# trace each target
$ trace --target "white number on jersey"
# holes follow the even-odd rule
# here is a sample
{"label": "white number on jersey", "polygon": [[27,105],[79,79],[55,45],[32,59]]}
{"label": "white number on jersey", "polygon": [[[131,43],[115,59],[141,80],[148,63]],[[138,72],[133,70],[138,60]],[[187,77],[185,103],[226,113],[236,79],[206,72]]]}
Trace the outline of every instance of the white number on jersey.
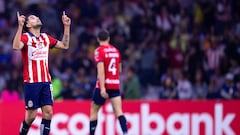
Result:
{"label": "white number on jersey", "polygon": [[108,68],[108,71],[112,72],[113,75],[116,75],[116,70],[117,72],[116,65],[116,59],[114,58],[113,57],[110,61]]}

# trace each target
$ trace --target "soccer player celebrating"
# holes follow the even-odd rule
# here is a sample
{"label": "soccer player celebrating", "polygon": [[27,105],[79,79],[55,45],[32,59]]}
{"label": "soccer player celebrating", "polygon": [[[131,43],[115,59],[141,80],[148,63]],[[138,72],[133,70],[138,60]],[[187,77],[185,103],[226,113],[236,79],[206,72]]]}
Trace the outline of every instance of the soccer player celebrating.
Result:
{"label": "soccer player celebrating", "polygon": [[119,75],[121,71],[121,59],[119,51],[113,46],[109,43],[110,39],[110,36],[108,32],[109,31],[103,30],[98,33],[97,39],[100,45],[95,51],[95,60],[97,64],[97,75],[98,79],[96,83],[96,87],[93,93],[90,114],[90,135],[94,135],[97,124],[98,114],[99,108],[100,110],[101,105],[103,105],[106,99],[109,98],[115,114],[118,119],[120,123],[120,125],[124,135],[126,135],[128,130],[127,127],[127,122],[125,116],[123,115],[122,108],[122,103],[120,93],[120,84]]}
{"label": "soccer player celebrating", "polygon": [[[36,16],[32,14],[27,16],[21,15],[17,11],[18,24],[18,28],[13,41],[13,49],[21,50],[22,54],[23,63],[24,89],[24,94],[26,110],[26,116],[21,125],[20,131],[20,135],[26,135],[32,123],[37,115],[37,109],[41,107],[42,113],[42,119],[40,127],[40,135],[49,135],[50,130],[50,126],[52,115],[52,107],[53,103],[52,92],[51,78],[49,73],[48,62],[49,48],[58,47],[56,48],[67,49],[69,48],[70,33],[70,29],[71,19],[63,11],[62,20],[64,27],[64,33],[61,42],[45,33],[40,32],[42,24],[41,20]],[[21,33],[24,29],[27,33]]]}

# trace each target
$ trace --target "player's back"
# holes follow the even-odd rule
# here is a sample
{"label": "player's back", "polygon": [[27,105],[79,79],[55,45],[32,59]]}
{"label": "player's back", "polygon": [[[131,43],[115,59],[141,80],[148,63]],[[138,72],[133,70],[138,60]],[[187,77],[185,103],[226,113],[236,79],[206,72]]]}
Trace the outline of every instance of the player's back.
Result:
{"label": "player's back", "polygon": [[103,62],[104,62],[105,80],[106,88],[115,89],[115,88],[118,89],[119,87],[119,83],[120,83],[119,79],[119,75],[120,69],[119,65],[121,62],[121,57],[119,52],[118,49],[111,45],[103,45],[98,47],[95,53],[97,52],[99,57],[95,60],[98,62],[102,61]]}
{"label": "player's back", "polygon": [[103,50],[105,55],[105,59],[104,64],[105,70],[107,77],[112,78],[118,78],[119,76],[119,68],[118,66],[121,61],[119,60],[121,60],[119,52],[114,46],[110,45],[107,46],[103,48],[105,49]]}

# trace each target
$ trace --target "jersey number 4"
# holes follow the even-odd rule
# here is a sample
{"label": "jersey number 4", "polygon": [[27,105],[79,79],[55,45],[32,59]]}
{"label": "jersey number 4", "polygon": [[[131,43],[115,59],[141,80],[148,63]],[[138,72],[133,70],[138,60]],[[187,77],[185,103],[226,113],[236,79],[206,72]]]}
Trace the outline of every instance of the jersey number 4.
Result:
{"label": "jersey number 4", "polygon": [[114,75],[116,75],[117,70],[116,65],[116,59],[114,58],[113,57],[110,61],[108,68],[108,71],[112,73]]}

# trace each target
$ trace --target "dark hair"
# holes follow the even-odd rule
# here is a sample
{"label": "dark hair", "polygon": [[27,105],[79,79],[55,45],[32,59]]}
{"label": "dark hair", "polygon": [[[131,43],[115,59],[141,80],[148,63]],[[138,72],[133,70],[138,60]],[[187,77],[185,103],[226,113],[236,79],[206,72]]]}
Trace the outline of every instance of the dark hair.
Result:
{"label": "dark hair", "polygon": [[23,11],[24,16],[25,14],[25,21],[23,26],[23,30],[26,32],[29,32],[29,28],[26,26],[29,19],[29,16],[34,15],[35,16],[39,16],[39,14],[35,12],[27,10],[25,10],[26,11]]}
{"label": "dark hair", "polygon": [[27,14],[25,17],[25,21],[23,26],[23,30],[26,32],[30,31],[28,30],[30,29],[26,26],[27,24],[28,19],[31,14]]}
{"label": "dark hair", "polygon": [[102,30],[98,33],[97,38],[101,41],[106,41],[110,36],[108,31],[106,30]]}

